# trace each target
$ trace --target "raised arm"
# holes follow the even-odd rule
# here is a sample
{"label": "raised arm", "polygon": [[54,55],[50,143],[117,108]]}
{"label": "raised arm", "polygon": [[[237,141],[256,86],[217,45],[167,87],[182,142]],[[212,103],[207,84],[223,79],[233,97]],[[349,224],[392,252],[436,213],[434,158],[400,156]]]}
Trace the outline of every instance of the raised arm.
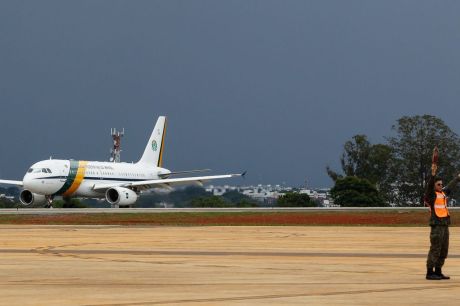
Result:
{"label": "raised arm", "polygon": [[448,195],[455,189],[457,185],[460,181],[460,174],[458,174],[454,179],[450,181],[446,187],[444,187],[443,191]]}
{"label": "raised arm", "polygon": [[429,178],[425,188],[425,198],[426,200],[432,198],[434,194],[434,180],[436,175],[437,169],[437,165],[433,163],[431,167],[431,175]]}
{"label": "raised arm", "polygon": [[439,153],[437,146],[435,146],[434,150],[433,148],[432,161],[431,170],[431,174],[425,187],[425,193],[424,200],[426,205],[431,205],[432,199],[434,199],[435,195],[434,188],[435,178],[437,170],[437,166]]}

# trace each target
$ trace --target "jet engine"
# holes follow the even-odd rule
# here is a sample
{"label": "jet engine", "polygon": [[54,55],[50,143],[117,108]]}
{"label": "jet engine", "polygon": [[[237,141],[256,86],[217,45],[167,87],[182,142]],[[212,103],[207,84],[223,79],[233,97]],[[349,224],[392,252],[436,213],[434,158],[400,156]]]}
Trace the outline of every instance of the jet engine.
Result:
{"label": "jet engine", "polygon": [[115,187],[108,189],[106,192],[106,199],[110,204],[115,205],[124,206],[128,206],[133,204],[137,201],[138,195],[132,190],[127,188],[119,187]]}
{"label": "jet engine", "polygon": [[27,206],[33,204],[41,205],[45,203],[46,201],[46,197],[43,195],[37,194],[25,189],[26,190],[21,191],[19,198],[22,204]]}

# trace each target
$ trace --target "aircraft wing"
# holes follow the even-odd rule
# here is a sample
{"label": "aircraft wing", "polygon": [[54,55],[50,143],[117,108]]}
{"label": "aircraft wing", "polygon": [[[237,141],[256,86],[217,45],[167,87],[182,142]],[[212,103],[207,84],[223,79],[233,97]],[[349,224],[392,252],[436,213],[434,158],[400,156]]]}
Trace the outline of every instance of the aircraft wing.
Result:
{"label": "aircraft wing", "polygon": [[155,188],[163,188],[170,189],[175,186],[193,184],[203,185],[204,182],[211,180],[228,178],[240,176],[244,176],[245,173],[241,174],[233,174],[219,175],[209,176],[189,177],[181,178],[161,179],[140,181],[130,182],[125,182],[113,184],[95,184],[93,187],[94,190],[104,190],[115,187],[133,188],[135,187],[139,189],[144,190]]}
{"label": "aircraft wing", "polygon": [[23,186],[23,182],[22,181],[6,180],[0,180],[0,184],[14,185],[22,187]]}

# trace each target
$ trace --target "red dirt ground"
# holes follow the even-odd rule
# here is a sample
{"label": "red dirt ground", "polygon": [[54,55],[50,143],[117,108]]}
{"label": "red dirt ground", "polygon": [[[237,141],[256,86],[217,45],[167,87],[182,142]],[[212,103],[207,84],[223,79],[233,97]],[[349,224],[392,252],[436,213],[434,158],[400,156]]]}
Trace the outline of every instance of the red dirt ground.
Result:
{"label": "red dirt ground", "polygon": [[[321,225],[350,225],[405,226],[428,226],[429,213],[427,211],[411,210],[383,210],[381,211],[326,211],[272,212],[205,212],[149,213],[128,213],[82,214],[18,215],[0,215],[0,224],[35,224],[50,225],[54,224],[65,225],[126,225],[130,226],[137,225],[160,226],[164,225],[181,226],[195,226],[230,225],[234,226],[241,225],[294,225],[298,226]],[[453,225],[459,224],[457,215],[455,211],[451,215]]]}

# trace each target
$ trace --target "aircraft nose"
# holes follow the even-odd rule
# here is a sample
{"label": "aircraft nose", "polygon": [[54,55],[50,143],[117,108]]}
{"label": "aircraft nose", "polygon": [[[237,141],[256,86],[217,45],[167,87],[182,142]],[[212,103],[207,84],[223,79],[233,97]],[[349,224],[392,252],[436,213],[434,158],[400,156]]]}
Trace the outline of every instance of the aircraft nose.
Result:
{"label": "aircraft nose", "polygon": [[34,177],[29,174],[26,174],[23,179],[23,185],[24,189],[26,189],[35,192],[37,188],[37,180],[33,178]]}
{"label": "aircraft nose", "polygon": [[31,181],[30,175],[28,174],[26,174],[23,179],[23,185],[24,189],[30,189]]}

